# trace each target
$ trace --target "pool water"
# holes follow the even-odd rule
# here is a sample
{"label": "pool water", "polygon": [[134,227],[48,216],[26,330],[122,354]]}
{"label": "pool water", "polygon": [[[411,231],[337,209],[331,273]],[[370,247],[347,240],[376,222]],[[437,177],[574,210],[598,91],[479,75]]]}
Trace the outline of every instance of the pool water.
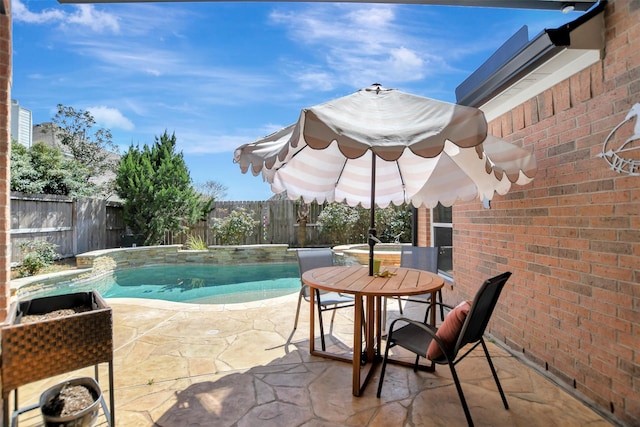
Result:
{"label": "pool water", "polygon": [[119,270],[108,276],[81,282],[56,284],[55,289],[29,296],[30,298],[93,290],[97,290],[104,298],[139,298],[205,304],[223,304],[249,302],[282,296],[297,292],[300,288],[300,282],[298,264],[268,264],[233,266],[193,265],[171,265],[149,266]]}

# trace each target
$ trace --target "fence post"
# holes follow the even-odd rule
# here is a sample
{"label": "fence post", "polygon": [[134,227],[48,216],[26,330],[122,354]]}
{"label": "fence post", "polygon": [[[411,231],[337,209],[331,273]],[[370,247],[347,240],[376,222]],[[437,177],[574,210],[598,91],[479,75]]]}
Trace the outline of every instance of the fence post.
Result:
{"label": "fence post", "polygon": [[71,225],[72,229],[72,251],[74,256],[78,254],[78,222],[79,224],[78,217],[78,200],[74,199],[72,202],[72,219],[71,217],[72,223]]}

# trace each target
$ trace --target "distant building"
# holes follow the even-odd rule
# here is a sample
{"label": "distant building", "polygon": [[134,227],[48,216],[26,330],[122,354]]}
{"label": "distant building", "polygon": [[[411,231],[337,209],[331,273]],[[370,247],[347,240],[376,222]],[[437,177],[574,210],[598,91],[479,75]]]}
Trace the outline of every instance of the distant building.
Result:
{"label": "distant building", "polygon": [[68,148],[61,143],[60,140],[54,132],[47,130],[47,126],[51,126],[51,123],[40,123],[32,126],[32,140],[34,144],[41,142],[45,143],[47,146],[60,149],[67,158],[73,158],[73,156]]}
{"label": "distant building", "polygon": [[10,121],[11,125],[11,139],[14,140],[28,148],[32,146],[32,112],[20,106],[18,100],[11,100],[11,107]]}
{"label": "distant building", "polygon": [[[49,122],[33,125],[32,130],[32,140],[34,144],[41,142],[47,145],[47,146],[60,149],[66,158],[70,159],[74,157],[69,148],[60,142],[60,138],[52,131],[47,128],[53,124]],[[116,176],[115,172],[107,171],[104,175],[91,177],[90,181],[98,185],[103,185],[108,182],[114,180]],[[116,163],[120,160],[120,156],[118,153],[108,152],[110,160]],[[116,196],[111,196],[109,200],[118,200]]]}

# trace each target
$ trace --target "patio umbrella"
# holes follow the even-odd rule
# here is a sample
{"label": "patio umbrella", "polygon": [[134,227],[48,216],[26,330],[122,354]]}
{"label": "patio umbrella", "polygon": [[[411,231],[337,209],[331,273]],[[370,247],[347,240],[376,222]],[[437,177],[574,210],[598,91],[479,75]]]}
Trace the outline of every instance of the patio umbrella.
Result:
{"label": "patio umbrella", "polygon": [[306,202],[345,202],[351,206],[359,205],[370,209],[369,252],[369,272],[373,273],[373,250],[376,240],[374,206],[383,208],[392,203],[398,205],[411,202],[415,207],[434,207],[439,202],[448,207],[457,200],[470,200],[476,197],[490,200],[495,193],[506,194],[512,183],[525,184],[531,181],[536,169],[535,160],[530,153],[496,138],[487,136],[487,125],[483,112],[477,109],[425,98],[375,84],[347,96],[302,110],[298,122],[278,132],[236,149],[234,159],[245,174],[250,168],[254,175],[262,174],[275,193],[286,192],[290,199],[302,198]]}

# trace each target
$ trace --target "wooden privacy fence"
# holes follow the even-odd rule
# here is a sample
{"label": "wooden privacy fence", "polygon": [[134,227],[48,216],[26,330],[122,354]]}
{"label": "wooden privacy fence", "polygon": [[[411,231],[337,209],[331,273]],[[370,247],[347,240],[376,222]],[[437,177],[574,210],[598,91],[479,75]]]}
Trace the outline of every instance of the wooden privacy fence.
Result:
{"label": "wooden privacy fence", "polygon": [[116,247],[120,245],[121,235],[126,231],[122,215],[122,208],[119,203],[95,199],[83,199],[75,200],[65,196],[28,194],[11,192],[11,261],[13,265],[22,262],[22,255],[20,245],[24,241],[45,240],[56,245],[58,254],[63,258],[94,250]]}
{"label": "wooden privacy fence", "polygon": [[211,211],[206,221],[202,221],[190,228],[189,232],[176,234],[165,233],[165,244],[181,244],[185,243],[189,235],[195,236],[200,238],[209,245],[215,245],[220,244],[211,231],[211,226],[214,218],[226,218],[234,209],[243,208],[258,222],[251,235],[246,237],[244,244],[287,244],[293,247],[308,246],[325,246],[331,243],[326,236],[321,233],[316,223],[318,216],[323,208],[316,203],[307,206],[308,210],[304,238],[300,235],[300,222],[298,221],[301,208],[301,202],[288,200],[249,201],[227,201],[215,202]]}
{"label": "wooden privacy fence", "polygon": [[[64,196],[27,194],[11,192],[11,261],[13,266],[22,262],[20,243],[32,240],[46,240],[56,245],[58,253],[62,259],[95,250],[129,246],[138,240],[129,235],[124,222],[122,205],[117,202],[94,199],[74,199]],[[304,237],[299,233],[300,227],[298,220],[301,206],[301,202],[288,200],[270,200],[266,201],[230,201],[216,202],[207,219],[191,227],[188,232],[179,234],[165,233],[165,244],[184,244],[189,235],[201,237],[208,245],[219,245],[211,231],[212,218],[223,218],[237,208],[243,208],[252,214],[257,223],[252,235],[247,237],[244,244],[287,244],[292,247],[331,245],[327,237],[320,233],[316,220],[323,207],[315,203],[308,205],[308,211]]]}

